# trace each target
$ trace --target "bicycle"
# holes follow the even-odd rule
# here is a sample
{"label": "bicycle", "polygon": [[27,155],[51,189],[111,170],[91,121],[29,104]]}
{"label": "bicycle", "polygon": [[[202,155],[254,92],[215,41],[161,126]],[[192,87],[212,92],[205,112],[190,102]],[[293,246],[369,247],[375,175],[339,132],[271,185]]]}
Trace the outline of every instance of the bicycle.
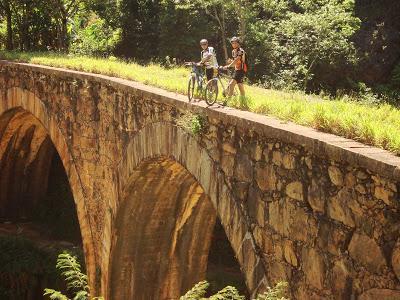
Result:
{"label": "bicycle", "polygon": [[[189,75],[188,86],[188,98],[189,102],[191,102],[195,95],[195,91],[196,91],[198,95],[202,96],[203,94],[203,87],[206,83],[206,80],[204,75],[200,64],[199,63],[191,62],[186,62],[185,65],[187,66],[191,66],[192,70],[191,69],[191,74]],[[197,89],[196,87],[197,84]]]}
{"label": "bicycle", "polygon": [[[218,99],[219,91],[218,83],[221,85],[222,89],[222,96],[224,99],[222,105],[226,105],[226,103],[228,99],[228,92],[229,82],[231,79],[222,72],[225,71],[223,67],[218,67],[216,76],[208,81],[205,87],[203,97],[206,102],[209,106],[213,105],[217,100]],[[234,89],[233,93],[231,96],[235,97],[237,94],[237,84]]]}

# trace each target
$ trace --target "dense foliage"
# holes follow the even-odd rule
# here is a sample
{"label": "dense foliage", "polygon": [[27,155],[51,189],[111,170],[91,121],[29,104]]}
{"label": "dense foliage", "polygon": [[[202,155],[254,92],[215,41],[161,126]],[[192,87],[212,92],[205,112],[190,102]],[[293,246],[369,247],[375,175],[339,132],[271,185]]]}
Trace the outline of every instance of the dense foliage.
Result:
{"label": "dense foliage", "polygon": [[[245,300],[246,298],[240,294],[236,288],[231,286],[227,286],[215,294],[205,298],[209,284],[207,281],[202,281],[198,283],[184,295],[180,297],[180,300]],[[266,292],[258,295],[255,300],[288,300],[287,295],[287,288],[288,284],[285,282],[279,282],[274,288],[268,287]]]}
{"label": "dense foliage", "polygon": [[[102,56],[115,55],[142,62],[156,61],[163,62],[173,60],[179,62],[186,60],[197,60],[199,56],[198,41],[202,38],[208,38],[211,44],[217,48],[219,61],[222,65],[230,55],[229,36],[238,35],[244,42],[250,64],[249,81],[258,82],[268,87],[303,89],[313,92],[323,90],[335,93],[338,89],[351,89],[358,92],[364,92],[363,85],[357,83],[360,76],[354,70],[365,73],[364,69],[357,66],[359,60],[364,65],[368,64],[367,53],[358,51],[354,41],[362,24],[356,15],[355,0],[320,0],[316,1],[304,0],[210,0],[58,0],[42,1],[22,0],[0,0],[0,47],[27,51],[48,50],[68,51],[77,54]],[[396,96],[391,92],[397,89],[395,63],[392,69],[382,81],[378,92],[387,95]],[[386,7],[397,5],[385,2]],[[371,22],[364,19],[364,24]],[[381,45],[386,49],[387,45]]]}
{"label": "dense foliage", "polygon": [[[86,300],[90,299],[95,300],[103,300],[103,297],[90,297],[90,291],[86,274],[81,271],[81,266],[77,257],[67,252],[59,253],[57,260],[56,268],[60,271],[65,280],[66,286],[67,284],[67,289],[73,293],[73,300]],[[49,288],[44,289],[44,296],[48,296],[51,300],[70,300],[71,298],[59,291]]]}

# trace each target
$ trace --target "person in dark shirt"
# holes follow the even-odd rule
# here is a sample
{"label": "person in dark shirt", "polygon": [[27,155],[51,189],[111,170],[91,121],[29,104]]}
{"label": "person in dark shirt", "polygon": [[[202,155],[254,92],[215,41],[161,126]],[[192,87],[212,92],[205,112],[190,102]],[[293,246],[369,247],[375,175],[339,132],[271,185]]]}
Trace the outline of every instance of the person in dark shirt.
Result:
{"label": "person in dark shirt", "polygon": [[235,85],[237,84],[239,88],[241,96],[244,97],[245,93],[243,82],[244,77],[245,73],[246,63],[246,55],[244,50],[240,44],[240,39],[234,36],[230,41],[233,49],[232,52],[232,59],[230,59],[228,65],[224,66],[224,70],[232,67],[235,69],[233,77],[229,83],[228,96],[231,96],[233,93]]}

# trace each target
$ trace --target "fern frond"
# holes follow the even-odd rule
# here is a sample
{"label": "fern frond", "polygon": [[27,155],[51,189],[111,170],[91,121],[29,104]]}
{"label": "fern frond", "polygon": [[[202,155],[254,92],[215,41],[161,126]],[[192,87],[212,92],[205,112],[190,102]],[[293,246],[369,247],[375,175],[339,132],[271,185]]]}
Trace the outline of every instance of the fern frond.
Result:
{"label": "fern frond", "polygon": [[66,296],[61,293],[61,292],[51,289],[46,288],[44,291],[45,291],[43,295],[46,296],[50,296],[48,297],[52,300],[71,300]]}
{"label": "fern frond", "polygon": [[207,288],[209,287],[209,283],[206,281],[201,281],[198,283],[190,290],[183,296],[180,297],[180,300],[200,300],[206,293]]}
{"label": "fern frond", "polygon": [[87,300],[89,295],[88,296],[88,292],[86,291],[81,291],[77,292],[77,293],[73,299],[74,300]]}
{"label": "fern frond", "polygon": [[76,257],[68,253],[60,253],[57,260],[56,268],[60,270],[62,275],[64,276],[67,284],[67,288],[71,290],[78,291],[83,291],[88,292],[89,289],[87,281],[87,276],[81,272],[81,267]]}
{"label": "fern frond", "polygon": [[236,288],[231,286],[226,286],[225,288],[221,290],[216,294],[210,297],[209,300],[223,300],[227,299],[232,300],[245,300],[245,297],[240,295]]}
{"label": "fern frond", "polygon": [[256,299],[254,300],[289,300],[289,298],[286,298],[287,292],[288,283],[286,282],[279,282],[275,287],[271,288],[272,287],[267,287],[267,291],[265,293],[258,295]]}

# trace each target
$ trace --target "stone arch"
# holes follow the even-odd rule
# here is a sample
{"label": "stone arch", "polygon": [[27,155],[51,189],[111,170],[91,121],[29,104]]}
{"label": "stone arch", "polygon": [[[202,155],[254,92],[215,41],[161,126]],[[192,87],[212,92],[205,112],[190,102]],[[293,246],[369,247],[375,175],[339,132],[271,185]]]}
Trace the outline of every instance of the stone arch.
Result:
{"label": "stone arch", "polygon": [[[210,200],[231,244],[242,270],[250,293],[255,294],[260,287],[266,283],[266,278],[263,264],[257,253],[252,236],[247,227],[246,218],[240,209],[240,205],[235,199],[232,192],[225,181],[224,174],[218,164],[212,160],[207,150],[199,144],[195,138],[180,128],[168,122],[156,122],[145,126],[131,138],[119,167],[120,181],[120,191],[126,190],[130,183],[131,179],[137,172],[143,162],[157,159],[162,157],[174,162],[191,175]],[[118,203],[117,211],[124,208],[124,203]]]}
{"label": "stone arch", "polygon": [[[17,87],[12,87],[0,95],[0,123],[9,121],[15,114],[25,116],[22,120],[27,120],[30,118],[33,122],[42,126],[42,130],[46,132],[59,155],[68,178],[76,207],[82,239],[85,256],[88,277],[90,286],[94,288],[94,284],[96,273],[96,255],[93,248],[93,239],[89,222],[88,213],[86,207],[86,198],[74,161],[74,159],[67,145],[66,140],[59,127],[56,120],[46,112],[46,108],[41,100],[28,90]],[[0,131],[0,143],[2,134]]]}

